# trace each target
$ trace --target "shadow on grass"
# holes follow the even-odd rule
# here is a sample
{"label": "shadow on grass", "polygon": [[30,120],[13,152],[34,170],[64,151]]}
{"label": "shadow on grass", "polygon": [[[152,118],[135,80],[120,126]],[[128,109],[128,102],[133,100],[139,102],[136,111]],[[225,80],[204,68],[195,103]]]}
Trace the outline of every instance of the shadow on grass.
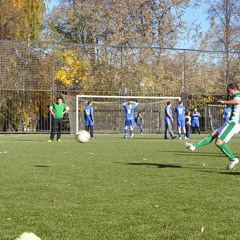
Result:
{"label": "shadow on grass", "polygon": [[34,165],[34,167],[45,168],[51,167],[52,166],[42,165]]}
{"label": "shadow on grass", "polygon": [[[135,137],[133,138],[135,142],[136,139],[136,141],[140,140],[141,141],[149,141],[147,140],[152,141],[157,141],[155,140],[159,141],[157,140],[163,140],[165,139],[154,138],[148,137],[150,138],[146,137],[142,138],[143,137],[136,137],[138,138]],[[131,139],[131,142],[132,140],[129,136],[129,139]]]}
{"label": "shadow on grass", "polygon": [[240,172],[220,172],[220,174],[231,175],[236,175],[234,176],[239,175],[240,175]]}
{"label": "shadow on grass", "polygon": [[183,155],[194,156],[192,155],[199,156],[210,156],[221,157],[225,157],[223,154],[219,153],[213,153],[197,152],[193,152],[195,153],[188,151],[189,152],[183,151],[175,151],[177,150],[173,151],[175,150],[171,151],[162,151],[162,150],[159,152],[173,153],[173,155]]}
{"label": "shadow on grass", "polygon": [[155,166],[159,168],[182,168],[181,166],[177,165],[163,164],[147,163],[128,163],[126,164],[137,166]]}
{"label": "shadow on grass", "polygon": [[35,139],[37,140],[25,139],[14,139],[14,141],[19,142],[46,142],[47,144],[47,140],[43,140],[39,139],[40,140]]}

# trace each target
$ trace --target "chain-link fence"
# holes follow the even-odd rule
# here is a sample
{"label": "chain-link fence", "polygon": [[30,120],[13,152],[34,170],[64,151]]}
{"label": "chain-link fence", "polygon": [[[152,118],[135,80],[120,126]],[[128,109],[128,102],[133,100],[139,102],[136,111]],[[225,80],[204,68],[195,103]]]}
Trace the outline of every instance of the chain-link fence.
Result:
{"label": "chain-link fence", "polygon": [[[152,48],[144,47],[90,45],[72,44],[64,44],[49,42],[24,42],[0,40],[0,82],[1,86],[0,99],[0,132],[48,132],[51,127],[51,117],[49,113],[48,106],[55,100],[57,96],[63,94],[73,96],[77,94],[136,96],[173,96],[182,97],[185,106],[191,110],[197,106],[201,113],[201,129],[206,130],[205,108],[206,104],[214,104],[217,97],[225,95],[225,88],[229,80],[238,82],[240,74],[239,65],[239,54],[208,51],[197,51],[193,50]],[[68,116],[66,116],[64,132],[69,132]]]}

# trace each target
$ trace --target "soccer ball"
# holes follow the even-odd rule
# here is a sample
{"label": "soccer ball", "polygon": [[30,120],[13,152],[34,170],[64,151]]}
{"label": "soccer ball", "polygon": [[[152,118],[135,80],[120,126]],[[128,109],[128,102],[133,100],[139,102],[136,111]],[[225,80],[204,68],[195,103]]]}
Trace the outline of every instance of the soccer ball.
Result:
{"label": "soccer ball", "polygon": [[80,131],[79,131],[77,136],[77,140],[82,143],[88,142],[90,140],[90,136],[89,132],[85,131],[86,130],[82,130]]}

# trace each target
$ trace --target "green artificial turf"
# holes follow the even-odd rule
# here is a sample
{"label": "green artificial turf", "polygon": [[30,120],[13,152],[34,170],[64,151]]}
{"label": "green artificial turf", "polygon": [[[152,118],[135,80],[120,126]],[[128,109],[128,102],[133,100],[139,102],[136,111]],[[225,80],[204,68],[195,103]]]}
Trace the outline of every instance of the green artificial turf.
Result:
{"label": "green artificial turf", "polygon": [[[83,144],[76,141],[74,136],[68,135],[62,135],[62,142],[47,143],[49,135],[0,135],[0,181],[0,240],[13,240],[24,232],[32,232],[43,240],[119,240],[184,239],[188,240],[193,239],[235,240],[240,238],[240,163],[235,170],[225,170],[228,160],[214,144],[198,149],[194,152],[188,151],[184,145],[185,140],[164,140],[162,135],[135,134],[134,138],[123,139],[121,135],[95,135],[95,139]],[[236,157],[240,157],[240,134],[231,140],[229,145]],[[207,135],[193,135],[190,142],[198,141]]]}

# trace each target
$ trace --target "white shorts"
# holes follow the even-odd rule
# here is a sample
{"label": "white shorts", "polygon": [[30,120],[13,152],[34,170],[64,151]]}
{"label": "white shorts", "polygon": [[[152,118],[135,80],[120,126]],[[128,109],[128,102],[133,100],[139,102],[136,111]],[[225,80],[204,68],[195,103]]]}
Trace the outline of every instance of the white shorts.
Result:
{"label": "white shorts", "polygon": [[239,123],[231,122],[232,121],[224,123],[221,127],[217,129],[218,134],[218,138],[222,140],[222,141],[226,143],[236,134],[240,132],[240,125]]}

